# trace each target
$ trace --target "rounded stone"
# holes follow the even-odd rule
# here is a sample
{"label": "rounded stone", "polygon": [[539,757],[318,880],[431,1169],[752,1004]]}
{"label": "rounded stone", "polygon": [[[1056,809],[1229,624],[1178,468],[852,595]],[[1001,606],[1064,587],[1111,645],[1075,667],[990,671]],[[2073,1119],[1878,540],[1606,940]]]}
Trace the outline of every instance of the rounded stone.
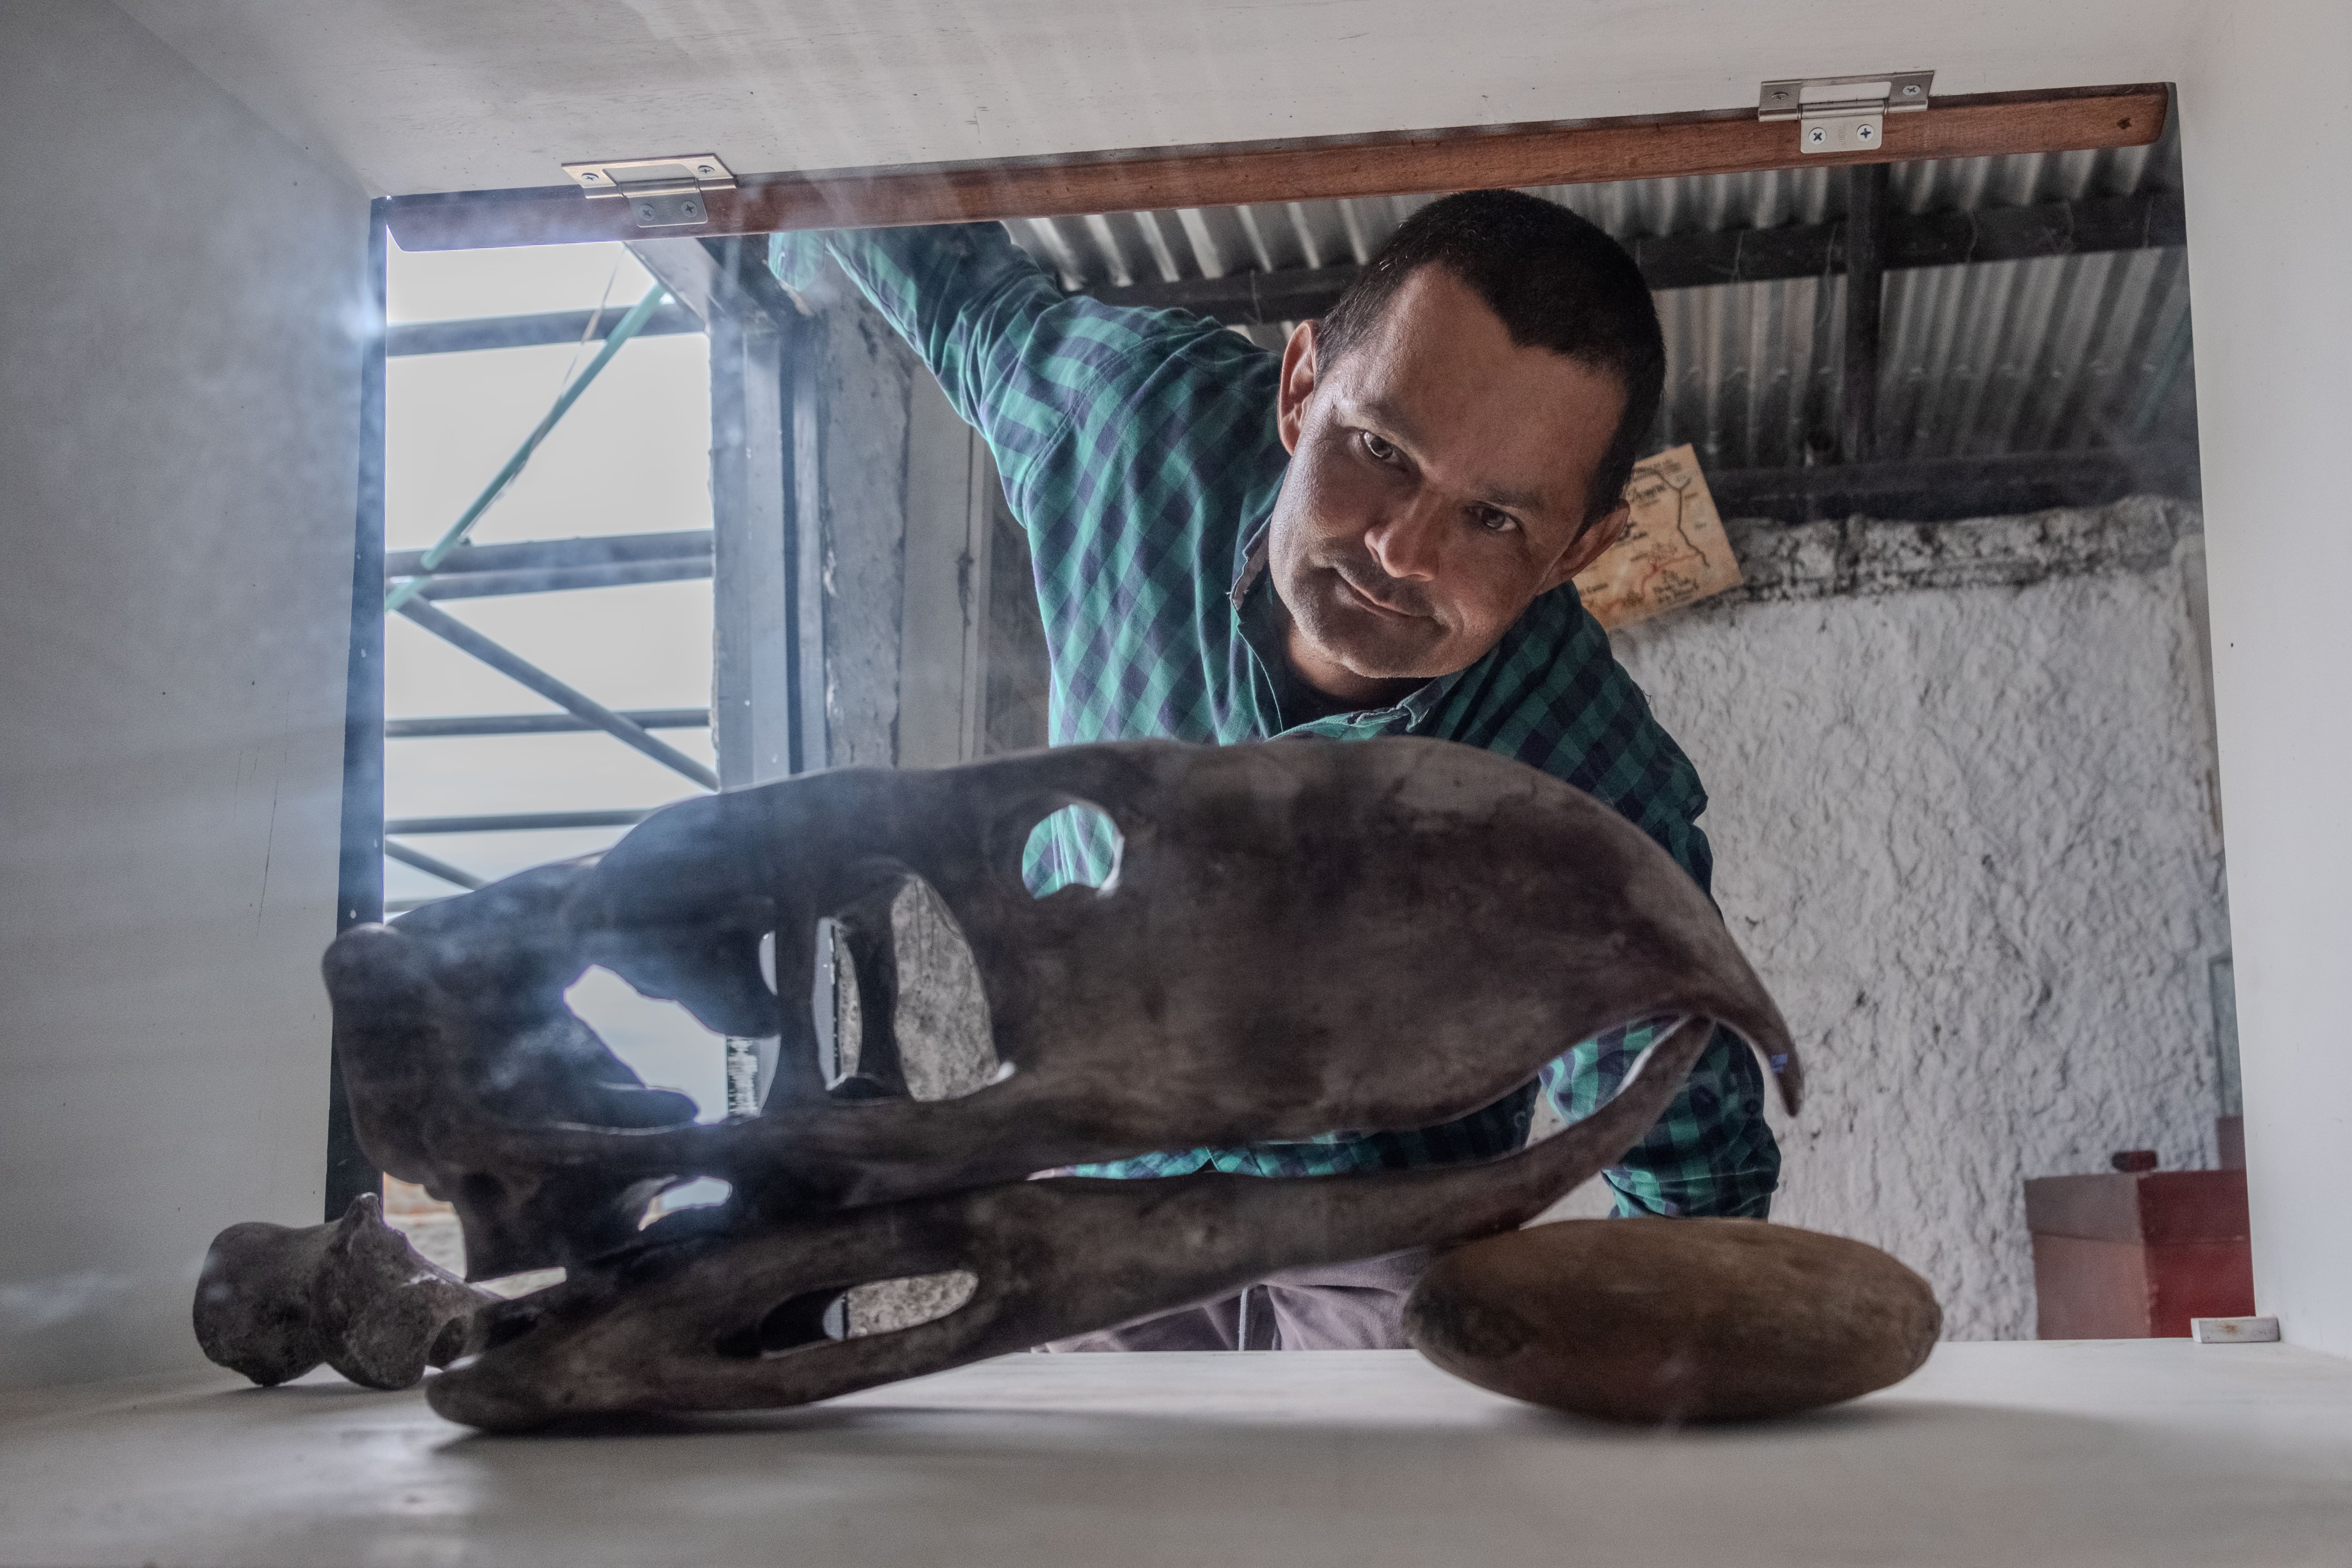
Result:
{"label": "rounded stone", "polygon": [[1576,1414],[1646,1427],[1782,1416],[1837,1403],[1897,1383],[1923,1364],[1941,1331],[1942,1313],[1927,1281],[1892,1257],[1862,1242],[1756,1220],[1639,1218],[1562,1221],[1488,1238],[1448,1252],[1424,1272],[1404,1306],[1405,1333],[1437,1365],[1485,1389]]}

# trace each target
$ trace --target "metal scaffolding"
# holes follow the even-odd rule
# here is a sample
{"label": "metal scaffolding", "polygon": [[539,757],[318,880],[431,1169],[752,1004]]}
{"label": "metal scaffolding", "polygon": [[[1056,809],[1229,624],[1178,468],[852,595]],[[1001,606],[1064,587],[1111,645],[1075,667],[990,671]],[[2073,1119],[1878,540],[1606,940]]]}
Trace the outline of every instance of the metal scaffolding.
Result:
{"label": "metal scaffolding", "polygon": [[[817,580],[807,571],[792,451],[796,402],[811,395],[792,375],[789,349],[802,318],[764,268],[762,247],[740,241],[656,240],[630,247],[658,281],[626,315],[571,311],[385,328],[385,204],[377,202],[372,245],[377,325],[363,362],[362,452],[346,732],[338,929],[399,915],[436,899],[384,900],[386,859],[436,877],[457,893],[483,886],[484,877],[404,840],[473,832],[628,827],[650,813],[636,808],[385,819],[385,742],[389,739],[604,732],[705,789],[737,788],[824,764],[823,711],[803,712],[803,693],[823,694],[816,654],[803,657],[801,598]],[[712,528],[484,546],[466,539],[589,385],[633,337],[698,332],[710,338]],[[601,340],[599,350],[477,498],[430,549],[386,551],[384,511],[385,361],[390,357]],[[488,637],[443,607],[453,600],[715,579],[713,698],[709,709],[614,710]],[[385,718],[383,674],[385,620],[395,613],[556,705],[557,713]],[[328,1218],[381,1179],[356,1144],[337,1065],[331,1077]],[[714,771],[653,732],[710,727],[720,766]]]}
{"label": "metal scaffolding", "polygon": [[[383,346],[385,357],[597,340],[603,345],[472,504],[432,549],[383,553],[380,596],[385,608],[556,705],[562,715],[407,718],[383,724],[384,738],[603,731],[707,790],[720,788],[720,775],[652,734],[652,729],[710,726],[713,710],[616,711],[443,610],[445,601],[713,578],[723,538],[732,557],[747,544],[768,543],[762,560],[723,591],[718,633],[719,751],[749,766],[765,730],[791,734],[789,678],[761,705],[738,666],[765,652],[792,664],[782,541],[787,503],[782,340],[794,318],[787,299],[761,276],[743,277],[740,245],[709,247],[691,240],[640,246],[640,257],[666,275],[627,315],[572,311],[391,328]],[[714,528],[493,545],[471,545],[467,538],[584,391],[633,336],[702,331],[711,336]],[[613,810],[488,814],[383,822],[383,854],[465,891],[483,884],[480,876],[390,836],[628,825],[645,811]],[[409,898],[385,908],[394,915],[434,900]],[[772,759],[789,766],[798,748],[786,742]]]}

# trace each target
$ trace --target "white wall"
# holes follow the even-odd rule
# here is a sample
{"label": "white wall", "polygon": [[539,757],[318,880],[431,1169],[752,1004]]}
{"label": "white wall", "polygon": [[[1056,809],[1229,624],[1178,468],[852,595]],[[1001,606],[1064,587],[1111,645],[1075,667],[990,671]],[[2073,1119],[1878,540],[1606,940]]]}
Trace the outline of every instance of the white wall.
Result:
{"label": "white wall", "polygon": [[1984,0],[1941,5],[1845,0],[1498,0],[1433,8],[1425,0],[1247,0],[1209,6],[1142,0],[340,0],[331,7],[273,0],[122,0],[131,12],[244,100],[383,193],[560,183],[562,161],[633,152],[716,152],[740,172],[902,163],[1752,106],[1763,78],[1933,68],[1938,95],[2160,80],[2176,73],[2183,24],[2206,0]]}
{"label": "white wall", "polygon": [[2352,53],[2352,10],[2336,0],[2272,0],[2213,7],[2180,84],[2219,717],[2248,1127],[2248,1154],[2258,1300],[2292,1341],[2352,1355],[2352,817],[2344,805],[2352,770],[2352,527],[2346,522],[2345,431],[2352,420],[2352,214],[2345,172],[2352,164],[2352,99],[2342,72]]}
{"label": "white wall", "polygon": [[315,961],[332,931],[367,219],[365,204],[110,6],[17,3],[0,9],[0,1382],[56,1382],[196,1363],[188,1315],[195,1267],[212,1233],[240,1218],[316,1223],[323,1173],[328,1017]]}
{"label": "white wall", "polygon": [[[1935,526],[1762,525],[1739,538],[1759,603],[1727,598],[1618,632],[1617,651],[1706,781],[1718,903],[1807,1051],[1809,1101],[1793,1122],[1775,1118],[1786,1161],[1775,1219],[1873,1241],[1920,1270],[1937,1287],[1950,1338],[2032,1338],[2035,1302],[2021,1182],[2030,1176],[2103,1171],[2116,1149],[2156,1148],[2168,1170],[2212,1165],[2216,1094],[2209,967],[2230,945],[2200,646],[2175,542],[2194,550],[2194,507],[2137,500],[2095,511]],[[1832,588],[1829,561],[1853,562]]]}

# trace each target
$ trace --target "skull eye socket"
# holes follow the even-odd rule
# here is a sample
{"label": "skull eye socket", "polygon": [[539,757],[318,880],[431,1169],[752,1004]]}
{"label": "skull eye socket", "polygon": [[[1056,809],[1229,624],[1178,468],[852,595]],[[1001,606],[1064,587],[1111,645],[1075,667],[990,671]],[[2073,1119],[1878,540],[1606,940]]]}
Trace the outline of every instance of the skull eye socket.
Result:
{"label": "skull eye socket", "polygon": [[1106,895],[1116,889],[1123,856],[1124,840],[1109,815],[1091,803],[1077,800],[1046,815],[1031,829],[1021,858],[1024,884],[1034,897],[1042,899],[1068,887],[1087,887]]}

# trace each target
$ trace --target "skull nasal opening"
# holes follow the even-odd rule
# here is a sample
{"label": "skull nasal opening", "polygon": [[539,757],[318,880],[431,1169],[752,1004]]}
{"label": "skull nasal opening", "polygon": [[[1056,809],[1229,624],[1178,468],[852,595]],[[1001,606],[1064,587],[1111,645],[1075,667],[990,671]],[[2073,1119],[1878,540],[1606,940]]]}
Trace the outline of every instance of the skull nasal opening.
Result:
{"label": "skull nasal opening", "polygon": [[905,1098],[925,1101],[959,1098],[987,1085],[1000,1071],[985,997],[975,960],[952,912],[927,881],[909,873],[817,921],[811,1005],[820,1072],[829,1097],[843,1100]]}

